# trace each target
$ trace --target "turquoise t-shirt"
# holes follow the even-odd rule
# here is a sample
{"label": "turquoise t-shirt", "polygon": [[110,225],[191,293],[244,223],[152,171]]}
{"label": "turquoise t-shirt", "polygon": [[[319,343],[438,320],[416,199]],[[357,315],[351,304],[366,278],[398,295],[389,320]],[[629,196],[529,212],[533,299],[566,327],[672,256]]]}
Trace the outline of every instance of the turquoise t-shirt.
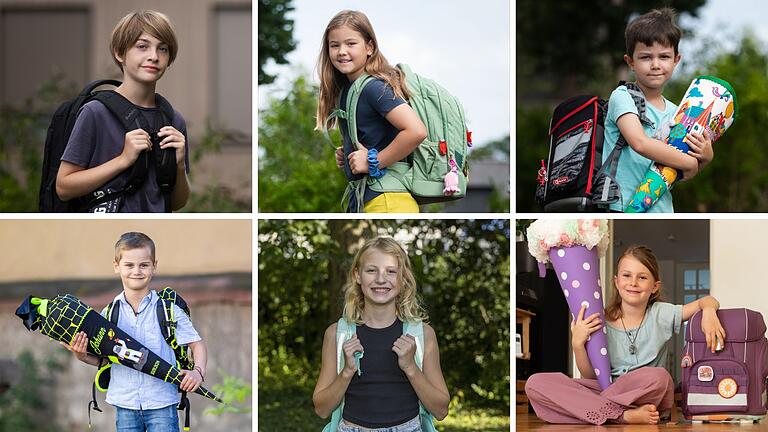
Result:
{"label": "turquoise t-shirt", "polygon": [[[610,210],[624,211],[635,192],[637,188],[645,178],[645,174],[652,161],[636,152],[628,144],[621,152],[616,172],[616,181],[620,187],[622,199],[610,205]],[[620,133],[617,124],[617,120],[626,113],[638,114],[636,107],[625,86],[618,86],[610,96],[604,131],[604,147],[602,157],[603,163],[616,145]],[[673,119],[678,107],[666,99],[664,99],[666,107],[663,111],[658,109],[649,103],[646,103],[646,116],[652,121],[657,128]],[[672,196],[668,190],[648,212],[667,213],[674,212]],[[652,137],[656,129],[643,125],[645,135]]]}
{"label": "turquoise t-shirt", "polygon": [[[646,316],[639,328],[628,328],[626,332],[624,328],[616,328],[606,324],[609,354],[611,366],[611,375],[614,380],[621,375],[644,366],[659,367],[666,367],[668,354],[667,341],[675,334],[679,333],[682,321],[682,310],[683,306],[660,302],[655,302],[646,312]],[[629,354],[630,339],[634,340],[636,354]]]}

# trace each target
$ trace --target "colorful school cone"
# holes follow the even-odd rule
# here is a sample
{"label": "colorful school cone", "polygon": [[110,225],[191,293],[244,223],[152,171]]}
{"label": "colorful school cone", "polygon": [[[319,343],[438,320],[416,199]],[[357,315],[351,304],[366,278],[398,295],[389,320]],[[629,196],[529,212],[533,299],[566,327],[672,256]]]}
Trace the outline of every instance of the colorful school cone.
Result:
{"label": "colorful school cone", "polygon": [[599,313],[603,326],[600,330],[591,334],[586,343],[587,354],[601,388],[606,389],[611,383],[611,370],[609,358],[599,271],[599,257],[604,254],[608,244],[607,221],[603,220],[537,220],[528,228],[527,235],[530,253],[539,261],[539,273],[542,278],[545,274],[544,263],[551,261],[574,320],[578,316],[582,306],[586,306],[585,318],[594,313]]}
{"label": "colorful school cone", "polygon": [[[129,367],[178,386],[182,380],[181,371],[164,360],[140,343],[74,296],[68,294],[57,296],[51,300],[30,296],[18,307],[15,314],[22,319],[26,328],[31,331],[40,329],[41,333],[53,339],[70,345],[79,331],[85,332],[89,340],[87,351],[96,356],[106,358],[113,363]],[[199,387],[195,393],[223,404],[218,397],[203,387]]]}
{"label": "colorful school cone", "polygon": [[[731,125],[737,116],[738,108],[735,92],[729,83],[716,77],[706,76],[699,76],[693,80],[680,104],[674,119],[674,125],[665,139],[666,143],[685,153],[690,149],[686,138],[690,132],[707,133],[714,143]],[[626,213],[643,213],[648,211],[658,200],[680,178],[682,173],[673,168],[654,162],[649,168],[644,179],[639,186],[625,209]]]}

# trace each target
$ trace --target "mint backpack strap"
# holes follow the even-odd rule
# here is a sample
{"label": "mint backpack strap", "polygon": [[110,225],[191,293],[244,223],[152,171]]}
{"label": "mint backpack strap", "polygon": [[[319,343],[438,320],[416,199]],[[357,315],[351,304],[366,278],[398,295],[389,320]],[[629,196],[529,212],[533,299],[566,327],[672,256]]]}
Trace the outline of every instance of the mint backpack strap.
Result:
{"label": "mint backpack strap", "polygon": [[[415,359],[417,366],[420,370],[423,370],[424,348],[423,321],[403,321],[403,334],[412,335],[416,341],[416,348]],[[434,423],[434,416],[426,410],[420,400],[419,403],[419,414],[421,426],[423,432],[437,432]]]}
{"label": "mint backpack strap", "polygon": [[365,72],[353,82],[348,92],[346,101],[347,127],[350,139],[356,149],[359,149],[360,144],[358,139],[356,117],[357,107],[359,99],[365,86],[375,78],[365,73]]}
{"label": "mint backpack strap", "polygon": [[347,113],[339,108],[337,108],[332,111],[330,115],[325,119],[324,124],[322,131],[324,136],[326,140],[332,148],[335,151],[338,146],[332,140],[328,131],[328,126],[331,121],[335,119],[347,119]]}
{"label": "mint backpack strap", "polygon": [[[343,350],[343,343],[356,333],[356,326],[354,322],[349,322],[343,317],[337,321],[336,338],[336,356],[337,374],[341,372],[345,365],[345,362]],[[342,416],[344,404],[344,400],[343,397],[341,403],[336,407],[332,413],[330,422],[324,427],[323,432],[336,432]],[[360,370],[358,367],[358,374]]]}

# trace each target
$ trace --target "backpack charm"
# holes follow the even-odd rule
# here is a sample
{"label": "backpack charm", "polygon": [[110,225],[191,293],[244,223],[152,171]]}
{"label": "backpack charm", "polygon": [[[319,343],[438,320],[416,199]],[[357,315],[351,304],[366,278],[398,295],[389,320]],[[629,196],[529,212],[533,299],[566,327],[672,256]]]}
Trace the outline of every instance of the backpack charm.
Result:
{"label": "backpack charm", "polygon": [[449,196],[455,193],[460,191],[458,185],[459,181],[458,176],[458,168],[454,159],[450,159],[449,163],[452,169],[445,175],[444,180],[445,186],[443,190],[444,195]]}
{"label": "backpack charm", "polygon": [[686,354],[687,355],[684,355],[681,361],[681,368],[688,368],[692,366],[692,360],[690,356]]}
{"label": "backpack charm", "polygon": [[439,143],[439,149],[440,155],[445,156],[447,153],[447,144],[445,140],[440,140]]}
{"label": "backpack charm", "polygon": [[544,161],[542,158],[541,163],[541,167],[538,171],[537,176],[537,183],[542,186],[546,184],[547,179],[546,166]]}
{"label": "backpack charm", "polygon": [[472,144],[472,139],[471,135],[473,133],[470,131],[468,129],[466,133],[467,137],[467,145],[468,147],[472,147],[473,143]]}

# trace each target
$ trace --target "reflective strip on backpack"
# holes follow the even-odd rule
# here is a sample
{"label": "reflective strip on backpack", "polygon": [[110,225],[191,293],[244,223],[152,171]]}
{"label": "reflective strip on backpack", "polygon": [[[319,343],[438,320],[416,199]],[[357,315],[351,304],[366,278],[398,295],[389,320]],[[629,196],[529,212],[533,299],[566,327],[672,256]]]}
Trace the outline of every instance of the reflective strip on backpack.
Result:
{"label": "reflective strip on backpack", "polygon": [[687,406],[710,406],[714,407],[731,406],[747,406],[747,393],[739,393],[730,398],[725,398],[719,394],[699,393],[688,393],[687,402]]}

